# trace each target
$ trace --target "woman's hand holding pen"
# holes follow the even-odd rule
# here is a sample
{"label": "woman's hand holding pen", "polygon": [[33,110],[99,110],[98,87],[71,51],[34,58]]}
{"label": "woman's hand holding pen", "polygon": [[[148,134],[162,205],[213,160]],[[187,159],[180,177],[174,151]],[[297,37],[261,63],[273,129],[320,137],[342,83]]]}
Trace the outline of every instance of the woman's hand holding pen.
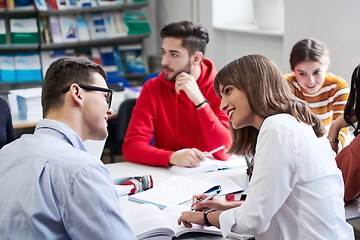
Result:
{"label": "woman's hand holding pen", "polygon": [[193,201],[191,207],[193,209],[196,211],[204,212],[211,209],[214,209],[218,211],[222,211],[230,209],[234,207],[242,205],[240,204],[242,203],[229,202],[222,200],[218,198],[214,198],[210,200],[204,201],[202,201],[210,195],[211,194],[198,194],[193,196]]}

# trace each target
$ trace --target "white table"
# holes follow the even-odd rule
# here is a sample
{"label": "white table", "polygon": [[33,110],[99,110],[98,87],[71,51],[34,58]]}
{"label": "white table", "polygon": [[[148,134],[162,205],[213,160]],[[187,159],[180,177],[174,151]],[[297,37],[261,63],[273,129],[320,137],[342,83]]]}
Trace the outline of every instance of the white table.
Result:
{"label": "white table", "polygon": [[[164,167],[157,167],[149,166],[127,162],[120,162],[122,163],[105,164],[113,180],[120,178],[134,176],[150,175],[153,177],[154,185],[155,186],[163,182],[171,177],[176,175],[175,173]],[[218,178],[222,176],[231,176],[242,188],[247,188],[248,184],[248,177],[246,173],[246,167],[237,168],[198,174],[187,176],[192,178],[202,180]],[[345,205],[345,214],[347,220],[352,220],[360,217],[360,196],[358,198],[350,202]],[[175,239],[225,239],[220,236],[209,234],[192,234],[185,234],[178,238]],[[130,204],[138,204],[133,202]]]}
{"label": "white table", "polygon": [[[112,179],[114,180],[119,178],[136,176],[151,175],[155,186],[176,175],[176,174],[167,168],[163,167],[157,167],[149,166],[127,162],[122,162],[120,163],[114,163],[105,165],[109,171]],[[201,180],[214,179],[218,178],[222,176],[231,176],[241,187],[246,188],[248,184],[248,177],[246,173],[246,166],[237,168],[212,172],[190,175],[186,176],[188,177]],[[189,233],[181,235],[180,237],[173,239],[202,240],[208,239],[221,240],[226,240],[222,236],[210,234],[198,233]],[[126,207],[131,207],[138,203],[130,201]],[[162,240],[161,238],[157,237],[153,240]],[[164,239],[168,239],[166,236]]]}

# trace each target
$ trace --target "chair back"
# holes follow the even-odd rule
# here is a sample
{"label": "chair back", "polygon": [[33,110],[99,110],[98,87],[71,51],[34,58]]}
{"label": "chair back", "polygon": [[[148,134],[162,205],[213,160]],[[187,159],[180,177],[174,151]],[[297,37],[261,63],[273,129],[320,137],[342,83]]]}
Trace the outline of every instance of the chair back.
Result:
{"label": "chair back", "polygon": [[156,77],[161,73],[159,72],[154,72],[156,73],[151,73],[146,76],[145,75],[144,82],[142,83],[144,83],[149,80]]}
{"label": "chair back", "polygon": [[117,116],[117,120],[118,130],[116,135],[119,145],[120,151],[122,151],[122,144],[123,144],[127,129],[129,122],[131,118],[133,107],[135,106],[136,102],[136,98],[132,98],[128,99],[125,99],[121,104],[118,111]]}
{"label": "chair back", "polygon": [[119,86],[126,87],[131,87],[131,86],[126,78],[119,76],[117,76],[109,75],[106,81],[107,84],[112,83],[118,83],[121,85]]}

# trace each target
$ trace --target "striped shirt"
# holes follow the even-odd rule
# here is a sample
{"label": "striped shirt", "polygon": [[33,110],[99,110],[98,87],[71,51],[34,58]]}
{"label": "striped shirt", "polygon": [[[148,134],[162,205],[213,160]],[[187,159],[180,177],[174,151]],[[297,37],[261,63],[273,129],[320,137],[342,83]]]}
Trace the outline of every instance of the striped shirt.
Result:
{"label": "striped shirt", "polygon": [[[301,87],[297,81],[294,73],[284,75],[289,84],[292,90],[296,97],[300,100],[305,101],[315,114],[321,120],[324,125],[327,132],[329,131],[332,122],[336,119],[343,114],[349,95],[350,89],[348,83],[343,79],[331,73],[326,73],[325,80],[322,87],[319,90],[319,91],[313,94],[306,93]],[[344,147],[346,137],[348,132],[348,128],[342,128],[339,133],[339,137],[342,147]]]}

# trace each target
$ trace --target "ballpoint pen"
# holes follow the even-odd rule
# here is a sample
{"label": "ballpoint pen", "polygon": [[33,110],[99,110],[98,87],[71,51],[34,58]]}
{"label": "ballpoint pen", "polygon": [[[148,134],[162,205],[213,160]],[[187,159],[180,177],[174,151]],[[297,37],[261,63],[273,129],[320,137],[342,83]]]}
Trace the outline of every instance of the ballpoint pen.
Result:
{"label": "ballpoint pen", "polygon": [[221,186],[219,185],[215,185],[217,186],[214,186],[206,191],[205,190],[204,194],[213,192],[214,191],[221,189]]}
{"label": "ballpoint pen", "polygon": [[203,202],[209,200],[210,200],[220,193],[221,191],[221,189],[218,189],[218,190],[211,192],[209,196],[204,199],[199,201],[199,202]]}
{"label": "ballpoint pen", "polygon": [[208,156],[212,154],[225,148],[225,145],[223,145],[210,151],[205,153],[207,157]]}

